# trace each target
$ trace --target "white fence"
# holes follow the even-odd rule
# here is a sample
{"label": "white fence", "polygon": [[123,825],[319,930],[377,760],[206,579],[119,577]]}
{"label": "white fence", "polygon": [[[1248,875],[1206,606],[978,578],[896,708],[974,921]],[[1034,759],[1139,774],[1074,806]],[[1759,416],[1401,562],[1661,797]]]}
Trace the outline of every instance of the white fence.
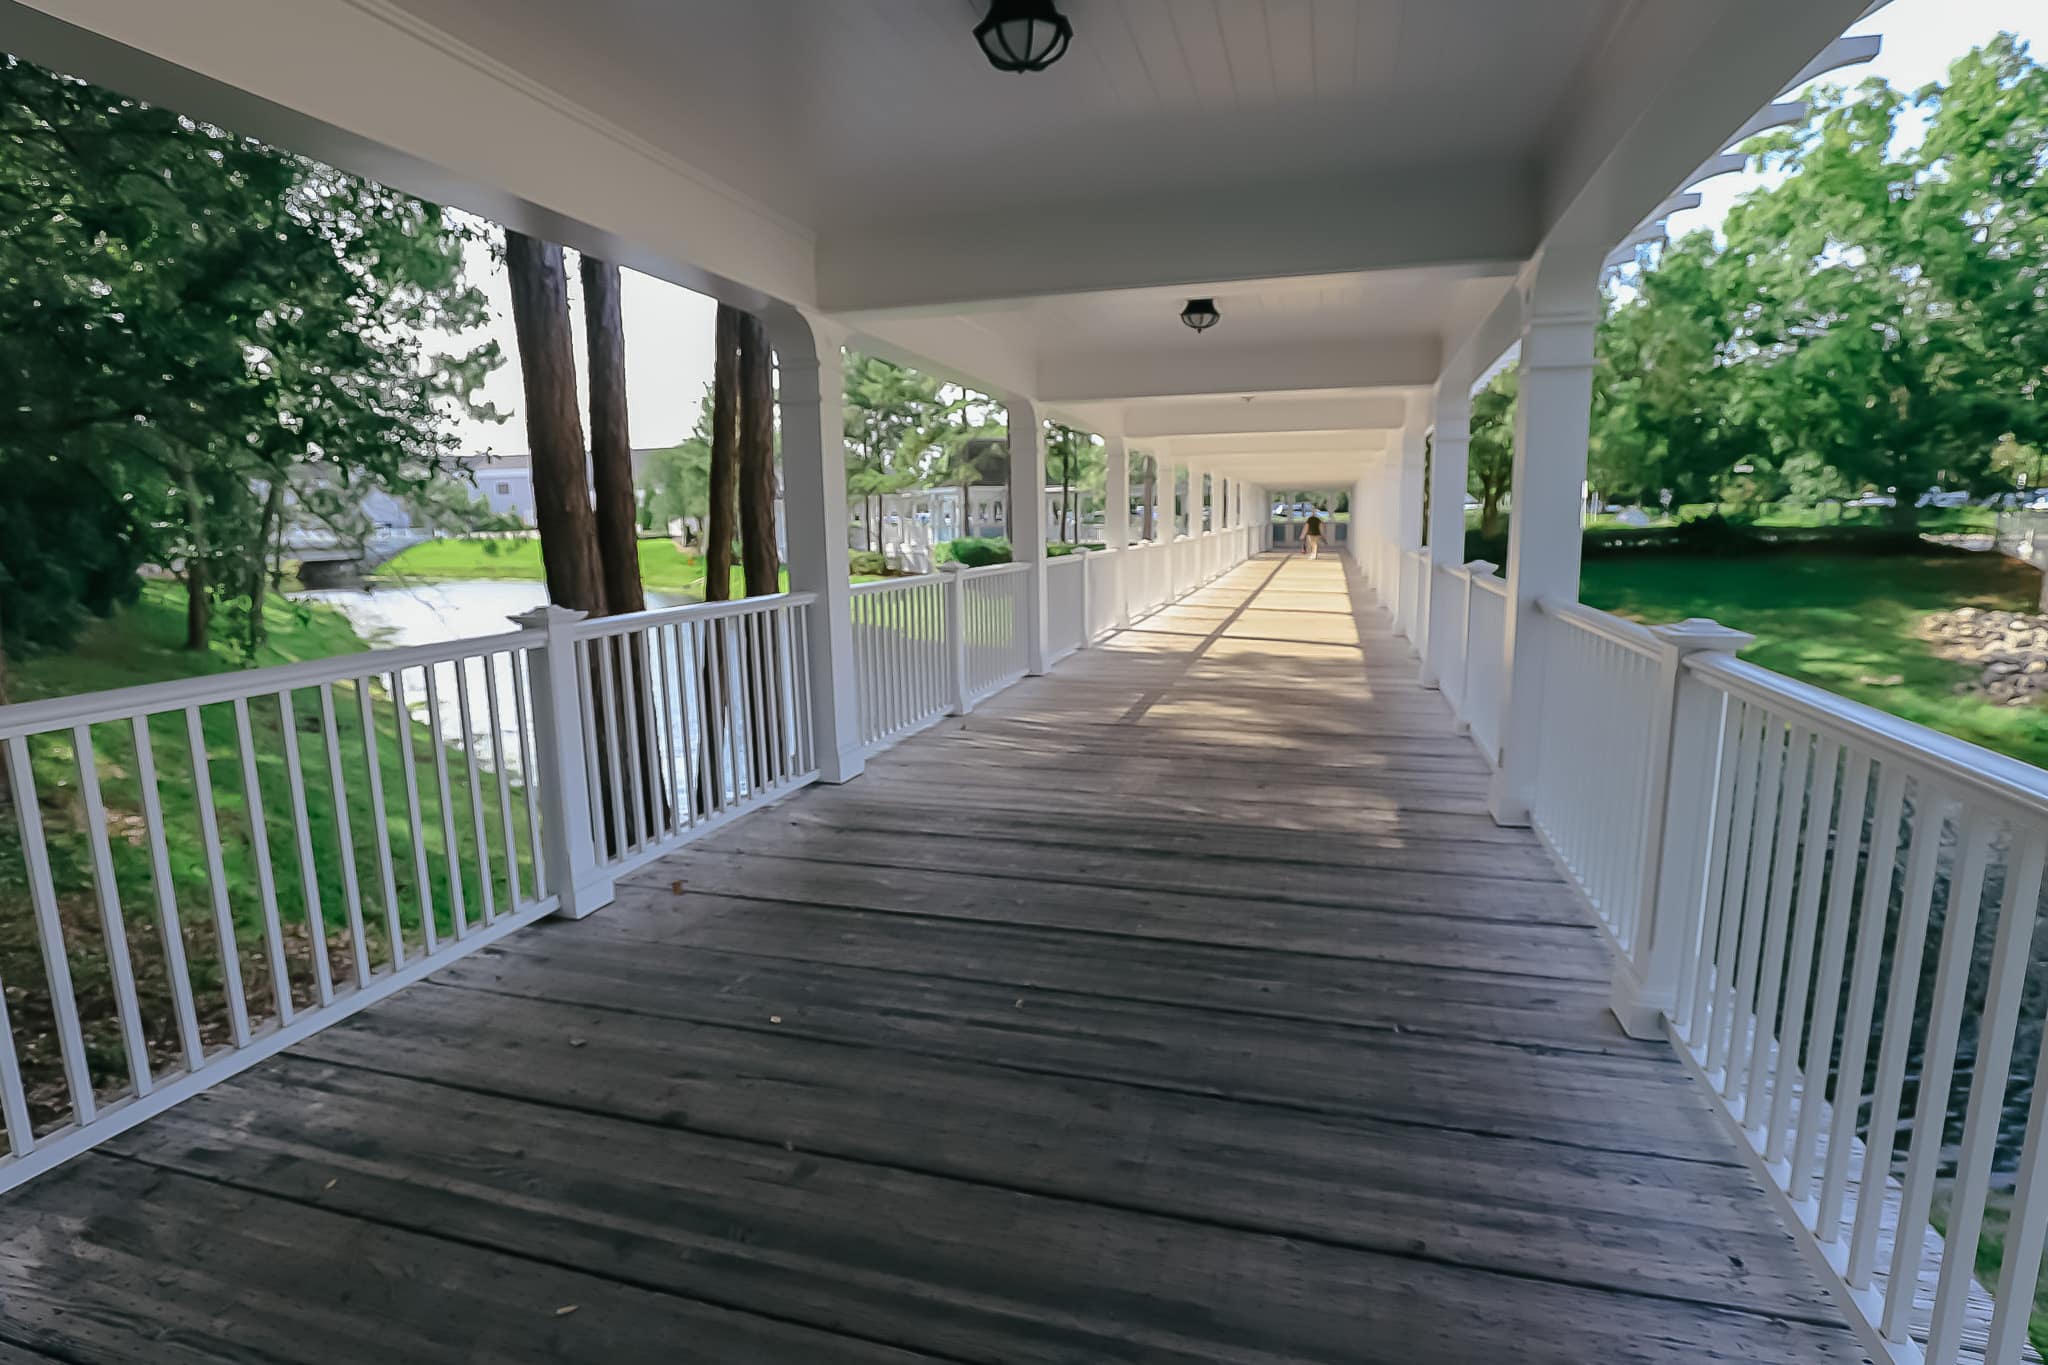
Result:
{"label": "white fence", "polygon": [[[2048,1220],[2048,1116],[2040,979],[2030,980],[2048,840],[2048,773],[1736,660],[1743,636],[1700,621],[1649,631],[1580,606],[1544,604],[1548,670],[1537,825],[1614,935],[1635,1001],[1659,1016],[1747,1143],[1757,1170],[1845,1304],[1871,1352],[1894,1362],[2033,1359],[2024,1344]],[[1972,1278],[1988,1224],[2005,1247],[1995,1296]],[[2011,1097],[2032,1090],[2022,1123]]]}
{"label": "white fence", "polygon": [[8,1188],[555,909],[582,914],[608,898],[612,875],[812,776],[807,654],[809,597],[786,596],[585,621],[577,613],[543,609],[515,633],[0,708],[0,729],[19,844],[0,852],[23,899],[0,910],[14,941],[32,944],[43,971],[7,980],[0,1001],[1,1188]]}
{"label": "white fence", "polygon": [[[1024,564],[964,568],[949,566],[934,574],[858,585],[853,589],[855,661],[862,743],[872,752],[945,716],[965,714],[976,702],[1024,676],[1029,667],[1030,568]],[[1129,621],[1169,603],[1243,561],[1251,553],[1252,529],[1238,528],[1201,537],[1051,558],[1045,567],[1048,665],[1105,637]]]}

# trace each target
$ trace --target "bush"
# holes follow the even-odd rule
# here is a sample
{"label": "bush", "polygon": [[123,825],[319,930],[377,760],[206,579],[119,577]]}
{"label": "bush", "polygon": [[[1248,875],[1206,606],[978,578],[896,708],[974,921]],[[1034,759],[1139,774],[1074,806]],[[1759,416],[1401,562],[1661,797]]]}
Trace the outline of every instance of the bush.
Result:
{"label": "bush", "polygon": [[1047,557],[1059,557],[1070,556],[1078,550],[1098,551],[1106,548],[1102,542],[1082,542],[1078,543],[1062,542],[1052,542],[1047,545]]}
{"label": "bush", "polygon": [[[1968,552],[1924,540],[1917,528],[1878,524],[1801,527],[1761,526],[1710,514],[1659,527],[1601,527],[1584,531],[1581,551],[1586,558],[1620,555],[1668,553],[1699,557],[1741,558],[1789,553],[1839,553],[1873,555],[1934,555]],[[1464,560],[1482,559],[1500,566],[1506,562],[1508,535],[1485,536],[1473,529],[1466,535]]]}
{"label": "bush", "polygon": [[884,552],[867,550],[853,550],[849,556],[849,567],[852,574],[880,577],[889,575],[890,571]]}
{"label": "bush", "polygon": [[1004,538],[961,538],[943,543],[935,557],[939,562],[956,561],[968,567],[980,567],[1011,562],[1013,557],[1010,542]]}

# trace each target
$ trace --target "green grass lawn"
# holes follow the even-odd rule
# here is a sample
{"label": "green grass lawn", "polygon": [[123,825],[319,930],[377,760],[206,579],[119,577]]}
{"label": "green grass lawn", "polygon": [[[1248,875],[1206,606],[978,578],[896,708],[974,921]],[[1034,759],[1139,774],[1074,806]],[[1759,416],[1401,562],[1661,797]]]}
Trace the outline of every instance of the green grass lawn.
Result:
{"label": "green grass lawn", "polygon": [[1701,558],[1656,554],[1603,556],[1585,561],[1580,595],[1587,604],[1649,623],[1705,616],[1758,636],[1745,658],[1907,719],[2048,767],[2048,707],[2002,707],[1955,692],[1972,673],[1966,665],[1937,658],[1917,633],[1924,617],[1965,605],[2031,612],[2038,596],[2039,573],[1993,553],[1910,556],[1848,556],[1790,553],[1755,557]]}
{"label": "green grass lawn", "polygon": [[[541,581],[545,577],[537,537],[447,539],[425,542],[404,552],[386,564],[376,576],[383,582],[474,580]],[[638,545],[642,584],[647,590],[704,600],[705,570],[701,555],[683,551],[668,539],[642,539]],[[742,571],[736,566],[731,570],[732,598],[745,596]],[[855,574],[852,582],[870,581],[877,575]],[[787,569],[780,574],[781,590],[788,591]]]}
{"label": "green grass lawn", "polygon": [[[486,761],[472,790],[461,748],[400,711],[382,680],[369,685],[371,744],[355,683],[333,686],[339,773],[328,762],[319,689],[294,690],[290,730],[274,697],[248,703],[253,756],[292,996],[302,1005],[312,998],[317,940],[339,985],[356,972],[345,889],[351,862],[359,892],[369,961],[380,971],[390,962],[391,939],[369,782],[373,752],[383,791],[400,937],[409,959],[423,949],[426,904],[441,935],[453,930],[451,888],[459,879],[469,923],[477,923],[484,890],[472,802],[482,802],[492,895],[500,911],[510,905],[509,863],[530,896],[533,873],[521,783],[509,778],[502,794],[515,813],[509,858],[501,823],[500,775]],[[110,963],[93,876],[93,848],[77,756],[69,732],[32,738],[30,752],[51,872],[96,1086],[111,1091],[125,1080]],[[157,907],[159,892],[145,816],[137,743],[128,723],[103,723],[90,730],[107,817],[108,846],[153,1065],[177,1056],[179,1032]],[[228,1036],[227,960],[214,924],[213,885],[202,835],[197,765],[183,713],[152,717],[148,729],[164,826],[168,889],[176,907],[202,1035],[209,1044]],[[151,583],[136,604],[91,627],[72,652],[23,662],[10,680],[14,701],[229,671],[240,662],[225,646],[198,654],[183,650],[183,597],[179,588]],[[200,730],[220,838],[223,879],[245,1000],[258,1021],[275,1011],[258,862],[234,708],[224,703],[202,707]],[[61,1096],[46,980],[32,923],[29,882],[15,819],[0,823],[0,972],[39,1120],[54,1116]],[[268,615],[272,641],[255,663],[273,664],[348,654],[367,648],[340,614],[329,608],[274,601]],[[314,935],[292,814],[288,763],[294,750],[302,769],[321,936]],[[427,869],[421,881],[406,804],[401,725],[411,743]],[[437,743],[445,745],[455,856],[451,873],[435,759]],[[340,811],[348,813],[353,859],[338,834]],[[487,728],[483,698],[472,693],[477,729]]]}

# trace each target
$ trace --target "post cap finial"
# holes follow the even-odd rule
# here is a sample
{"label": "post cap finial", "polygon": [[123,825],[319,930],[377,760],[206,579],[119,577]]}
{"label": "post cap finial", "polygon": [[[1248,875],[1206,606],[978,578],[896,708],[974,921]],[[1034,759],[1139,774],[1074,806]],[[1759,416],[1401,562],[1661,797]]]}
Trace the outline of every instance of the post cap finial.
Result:
{"label": "post cap finial", "polygon": [[510,621],[525,628],[546,630],[552,626],[568,626],[588,618],[589,612],[549,603],[509,617]]}

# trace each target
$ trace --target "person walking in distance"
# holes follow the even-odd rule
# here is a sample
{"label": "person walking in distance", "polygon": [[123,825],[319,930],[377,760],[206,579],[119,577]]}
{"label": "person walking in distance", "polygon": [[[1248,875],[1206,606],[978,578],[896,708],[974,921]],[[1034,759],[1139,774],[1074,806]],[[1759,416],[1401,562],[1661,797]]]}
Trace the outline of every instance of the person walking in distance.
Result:
{"label": "person walking in distance", "polygon": [[1304,525],[1304,546],[1307,557],[1311,560],[1318,558],[1323,538],[1323,521],[1318,511],[1312,510]]}

